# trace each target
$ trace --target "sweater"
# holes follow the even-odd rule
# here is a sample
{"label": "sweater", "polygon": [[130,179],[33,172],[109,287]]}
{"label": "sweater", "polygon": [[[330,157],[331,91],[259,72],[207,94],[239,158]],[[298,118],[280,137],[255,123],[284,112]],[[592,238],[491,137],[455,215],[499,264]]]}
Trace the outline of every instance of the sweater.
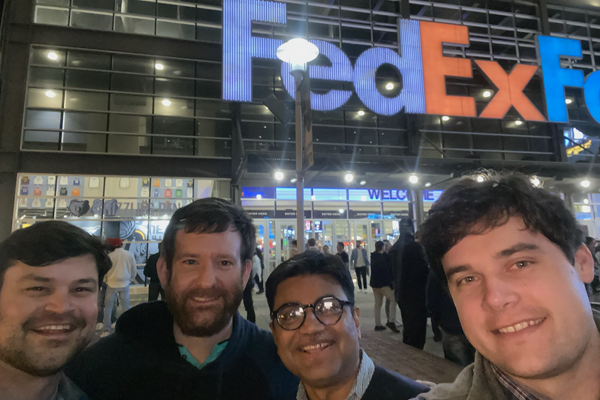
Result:
{"label": "sweater", "polygon": [[67,375],[93,400],[193,400],[272,400],[284,398],[297,390],[299,380],[289,372],[278,357],[272,335],[244,319],[238,314],[234,316],[232,332],[226,347],[216,360],[199,369],[181,357],[173,332],[173,318],[163,300],[139,305],[129,310],[118,320],[115,334],[102,339],[77,356],[66,368]]}
{"label": "sweater", "polygon": [[[506,396],[506,391],[499,381],[498,381],[489,361],[477,352],[474,363],[468,366],[461,372],[453,383],[447,384],[440,384],[436,386],[428,393],[420,395],[413,400],[511,400]],[[600,313],[594,311],[594,317],[597,328],[600,332]]]}
{"label": "sweater", "polygon": [[387,254],[375,252],[371,254],[371,271],[370,286],[373,288],[382,288],[388,286],[393,289],[393,280],[391,260]]}
{"label": "sweater", "polygon": [[134,256],[129,252],[122,248],[118,248],[108,255],[112,262],[112,267],[106,275],[105,280],[108,285],[113,288],[123,288],[129,286],[135,278],[137,273],[136,262]]}

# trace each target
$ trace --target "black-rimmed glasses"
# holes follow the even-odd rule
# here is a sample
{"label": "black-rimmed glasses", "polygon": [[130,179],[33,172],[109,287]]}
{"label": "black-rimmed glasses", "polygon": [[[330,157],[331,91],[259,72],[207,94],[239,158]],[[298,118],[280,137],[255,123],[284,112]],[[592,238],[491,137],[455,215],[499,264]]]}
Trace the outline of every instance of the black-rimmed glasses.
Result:
{"label": "black-rimmed glasses", "polygon": [[304,305],[300,303],[287,303],[281,306],[271,314],[271,318],[276,321],[283,329],[291,331],[299,329],[306,320],[306,308],[312,308],[315,316],[318,321],[325,325],[332,325],[337,323],[341,318],[343,314],[344,305],[352,305],[352,302],[341,300],[333,296],[325,296],[318,299],[312,304]]}

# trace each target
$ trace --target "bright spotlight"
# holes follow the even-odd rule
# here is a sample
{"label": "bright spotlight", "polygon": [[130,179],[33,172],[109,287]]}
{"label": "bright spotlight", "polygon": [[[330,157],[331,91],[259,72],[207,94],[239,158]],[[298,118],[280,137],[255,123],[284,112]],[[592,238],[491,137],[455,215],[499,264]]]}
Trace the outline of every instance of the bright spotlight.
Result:
{"label": "bright spotlight", "polygon": [[356,113],[360,116],[364,116],[365,114],[365,112],[361,110]]}
{"label": "bright spotlight", "polygon": [[385,87],[386,89],[386,90],[390,91],[394,89],[395,85],[391,82],[390,82],[388,83],[387,83]]}
{"label": "bright spotlight", "polygon": [[583,203],[587,205],[588,203],[589,205],[589,200],[587,199],[585,199],[584,198]]}
{"label": "bright spotlight", "polygon": [[573,100],[569,98],[568,97],[565,101],[566,104],[569,105],[573,103]]}
{"label": "bright spotlight", "polygon": [[425,187],[431,187],[432,184],[429,182],[428,181],[425,185]]}
{"label": "bright spotlight", "polygon": [[442,119],[442,121],[446,122],[450,120],[450,117],[448,116],[443,116]]}
{"label": "bright spotlight", "polygon": [[338,210],[340,214],[342,214],[346,211],[345,210],[340,208],[339,210]]}
{"label": "bright spotlight", "polygon": [[167,107],[171,106],[171,104],[172,104],[170,100],[166,99],[165,98],[162,102],[163,105]]}
{"label": "bright spotlight", "polygon": [[56,97],[56,93],[55,92],[51,90],[47,90],[45,93],[45,94],[47,97],[52,98]]}
{"label": "bright spotlight", "polygon": [[492,95],[491,91],[484,91],[483,93],[483,97],[486,98],[492,97],[490,96]]}
{"label": "bright spotlight", "polygon": [[516,120],[518,121],[515,121],[515,125],[518,126],[522,125],[523,123],[524,122],[520,120]]}
{"label": "bright spotlight", "polygon": [[409,177],[409,182],[412,184],[414,184],[418,183],[419,179],[416,175],[415,176],[414,174]]}
{"label": "bright spotlight", "polygon": [[344,180],[349,183],[353,181],[354,179],[354,175],[351,173],[346,173],[344,177]]}
{"label": "bright spotlight", "polygon": [[56,53],[52,51],[47,54],[48,59],[53,60],[57,60],[58,58],[58,57],[57,53]]}
{"label": "bright spotlight", "polygon": [[296,183],[297,182],[297,178],[293,178],[289,181],[292,183]]}
{"label": "bright spotlight", "polygon": [[534,177],[531,177],[530,181],[535,187],[539,187],[541,183],[541,182],[536,176],[532,176]]}
{"label": "bright spotlight", "polygon": [[156,69],[159,70],[164,70],[164,65],[160,63],[156,63],[155,66]]}
{"label": "bright spotlight", "polygon": [[278,181],[282,181],[284,178],[284,173],[281,171],[276,171],[274,174],[274,178]]}
{"label": "bright spotlight", "polygon": [[586,188],[590,187],[591,183],[588,179],[585,179],[581,181],[580,184],[582,187]]}
{"label": "bright spotlight", "polygon": [[362,186],[366,185],[367,182],[364,180],[363,180],[358,183]]}
{"label": "bright spotlight", "polygon": [[262,199],[262,195],[258,194],[256,195],[256,199]]}
{"label": "bright spotlight", "polygon": [[485,178],[481,175],[478,175],[476,179],[477,181],[477,182],[481,183],[484,182]]}

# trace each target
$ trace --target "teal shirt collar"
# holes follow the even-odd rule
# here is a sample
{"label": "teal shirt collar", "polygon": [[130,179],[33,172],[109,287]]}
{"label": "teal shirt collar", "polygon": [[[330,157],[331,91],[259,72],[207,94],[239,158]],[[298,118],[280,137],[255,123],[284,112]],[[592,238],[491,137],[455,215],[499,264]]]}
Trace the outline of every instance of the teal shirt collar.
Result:
{"label": "teal shirt collar", "polygon": [[207,365],[216,360],[225,349],[228,343],[228,339],[214,346],[209,356],[205,359],[203,363],[199,363],[192,355],[185,346],[178,344],[179,352],[182,358],[195,367],[200,370],[204,368]]}

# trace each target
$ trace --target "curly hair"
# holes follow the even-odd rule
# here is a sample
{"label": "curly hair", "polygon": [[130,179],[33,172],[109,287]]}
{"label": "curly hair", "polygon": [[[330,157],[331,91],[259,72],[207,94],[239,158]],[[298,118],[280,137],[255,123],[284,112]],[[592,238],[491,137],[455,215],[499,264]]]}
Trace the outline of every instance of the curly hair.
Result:
{"label": "curly hair", "polygon": [[535,233],[540,233],[560,248],[568,260],[573,264],[576,251],[583,244],[584,234],[574,216],[567,208],[561,198],[533,185],[525,175],[518,173],[489,174],[484,182],[479,183],[471,179],[465,179],[445,191],[431,209],[428,218],[421,228],[421,242],[425,248],[431,268],[442,282],[447,285],[447,281],[443,268],[442,259],[447,252],[466,236],[482,234],[490,230],[505,225],[513,216],[522,219],[527,229]]}

